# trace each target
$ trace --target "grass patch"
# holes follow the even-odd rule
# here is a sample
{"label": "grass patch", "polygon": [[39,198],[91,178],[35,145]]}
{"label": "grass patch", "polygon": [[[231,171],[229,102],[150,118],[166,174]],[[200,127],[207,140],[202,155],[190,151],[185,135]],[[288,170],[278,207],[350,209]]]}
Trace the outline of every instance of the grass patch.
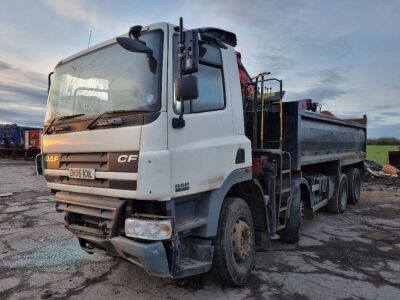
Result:
{"label": "grass patch", "polygon": [[371,160],[381,165],[387,164],[388,162],[388,151],[397,150],[399,146],[395,145],[367,145],[367,160]]}

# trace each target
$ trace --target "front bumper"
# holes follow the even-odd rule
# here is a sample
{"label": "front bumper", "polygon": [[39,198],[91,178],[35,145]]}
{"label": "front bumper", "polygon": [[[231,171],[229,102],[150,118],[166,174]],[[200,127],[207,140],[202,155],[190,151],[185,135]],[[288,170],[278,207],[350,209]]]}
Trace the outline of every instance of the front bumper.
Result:
{"label": "front bumper", "polygon": [[159,241],[156,242],[146,243],[137,242],[123,237],[116,237],[109,239],[83,235],[78,236],[81,242],[81,246],[86,249],[82,243],[90,242],[107,253],[104,253],[111,256],[120,256],[130,262],[139,266],[152,275],[163,278],[172,277],[171,274],[165,249],[163,243]]}
{"label": "front bumper", "polygon": [[[197,275],[209,271],[212,262],[213,252],[212,240],[191,237],[189,236],[172,241],[149,241],[132,239],[125,237],[121,230],[127,213],[126,200],[114,198],[65,192],[57,192],[55,196],[56,202],[56,210],[65,213],[65,225],[79,240],[81,247],[86,251],[90,253],[96,252],[110,256],[119,256],[134,264],[139,266],[152,275],[163,278],[176,278]],[[189,230],[193,224],[198,225],[198,217],[181,222],[176,220],[175,224],[185,224],[177,227],[180,232]]]}
{"label": "front bumper", "polygon": [[104,197],[64,192],[65,191],[56,193],[55,198],[57,202],[56,207],[57,211],[65,213],[66,226],[73,234],[79,238],[80,244],[83,249],[88,252],[97,252],[111,256],[120,256],[129,261],[141,267],[150,274],[160,277],[170,277],[170,270],[166,252],[164,245],[161,241],[149,242],[138,242],[120,235],[118,227],[122,226],[123,212],[125,201],[115,198]]}

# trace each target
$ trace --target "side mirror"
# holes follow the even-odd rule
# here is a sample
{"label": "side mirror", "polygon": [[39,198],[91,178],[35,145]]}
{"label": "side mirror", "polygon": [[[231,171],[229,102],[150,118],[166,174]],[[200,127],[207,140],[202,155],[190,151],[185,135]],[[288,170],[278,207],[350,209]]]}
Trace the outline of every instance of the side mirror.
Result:
{"label": "side mirror", "polygon": [[198,89],[198,84],[197,77],[193,75],[189,75],[181,78],[180,79],[176,79],[174,83],[176,100],[183,101],[190,100],[198,98],[199,94]]}
{"label": "side mirror", "polygon": [[178,79],[174,81],[176,99],[180,101],[181,105],[180,109],[179,118],[172,118],[172,128],[183,128],[185,125],[185,121],[183,117],[184,113],[184,101],[198,98],[198,86],[197,77],[193,75],[188,76],[184,76],[198,71],[199,55],[199,51],[198,30],[193,30],[183,31],[183,18],[180,16],[178,29],[179,35],[177,56],[178,60]]}
{"label": "side mirror", "polygon": [[36,170],[36,174],[37,176],[45,174],[44,173],[44,166],[43,157],[43,153],[39,153],[35,158]]}

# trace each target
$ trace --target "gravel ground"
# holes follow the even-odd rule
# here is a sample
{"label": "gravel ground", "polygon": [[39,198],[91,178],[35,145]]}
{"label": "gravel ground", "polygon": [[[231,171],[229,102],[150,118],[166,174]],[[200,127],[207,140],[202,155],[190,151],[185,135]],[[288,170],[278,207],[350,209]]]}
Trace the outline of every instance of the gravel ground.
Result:
{"label": "gravel ground", "polygon": [[55,212],[54,203],[42,177],[35,177],[33,162],[0,159],[0,194],[12,192],[12,196],[0,197],[0,299],[33,299],[41,297],[79,299],[152,299],[156,298],[179,299],[313,299],[400,299],[400,186],[378,182],[370,182],[364,185],[361,203],[350,207],[344,215],[333,215],[322,211],[317,213],[314,219],[303,222],[301,239],[297,246],[274,242],[268,251],[257,253],[255,268],[248,284],[241,288],[229,288],[220,286],[210,274],[178,281],[160,279],[149,276],[139,268],[119,259],[87,254],[79,248],[77,241],[63,226],[63,216]]}

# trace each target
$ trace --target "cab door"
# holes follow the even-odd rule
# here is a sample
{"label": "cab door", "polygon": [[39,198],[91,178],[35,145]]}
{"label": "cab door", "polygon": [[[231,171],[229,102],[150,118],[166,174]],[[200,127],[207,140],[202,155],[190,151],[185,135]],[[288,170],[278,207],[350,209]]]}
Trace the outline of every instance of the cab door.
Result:
{"label": "cab door", "polygon": [[[215,189],[221,186],[225,179],[233,169],[238,167],[235,163],[236,154],[241,145],[240,139],[234,133],[231,97],[228,78],[228,66],[224,65],[224,59],[234,57],[233,48],[223,49],[200,43],[200,62],[198,72],[194,74],[198,79],[199,98],[184,103],[184,111],[185,127],[176,129],[172,127],[172,119],[178,117],[181,107],[180,102],[175,100],[173,89],[173,79],[170,83],[171,90],[168,111],[169,118],[168,131],[168,148],[170,153],[171,177],[171,194],[173,198]],[[176,66],[176,60],[173,55],[176,51],[171,51],[170,61]],[[170,78],[176,78],[176,68],[172,67],[171,74]]]}

